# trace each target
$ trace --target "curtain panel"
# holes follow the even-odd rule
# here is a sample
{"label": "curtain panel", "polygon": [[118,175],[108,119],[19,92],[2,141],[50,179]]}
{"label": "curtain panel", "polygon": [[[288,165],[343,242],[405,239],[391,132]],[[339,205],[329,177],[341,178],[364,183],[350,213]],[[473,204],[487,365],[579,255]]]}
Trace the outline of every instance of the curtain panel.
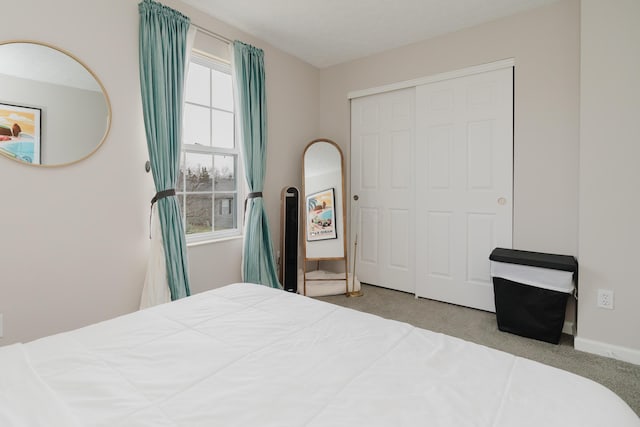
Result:
{"label": "curtain panel", "polygon": [[187,54],[187,35],[190,24],[189,18],[172,9],[151,0],[144,0],[139,5],[140,22],[139,39],[140,80],[144,123],[153,179],[157,193],[153,201],[152,215],[157,212],[161,232],[159,237],[164,247],[164,263],[166,274],[158,274],[159,265],[158,251],[151,250],[147,275],[141,305],[150,306],[164,301],[145,301],[145,296],[163,295],[163,287],[169,287],[171,301],[190,295],[185,236],[180,207],[175,192],[180,164],[183,92]]}
{"label": "curtain panel", "polygon": [[242,268],[243,280],[247,282],[256,283],[275,288],[283,288],[278,280],[268,219],[262,196],[264,178],[266,170],[267,124],[264,60],[264,50],[234,40],[233,47],[234,75],[236,91],[236,103],[241,144],[245,167],[245,174],[250,193],[246,201]]}

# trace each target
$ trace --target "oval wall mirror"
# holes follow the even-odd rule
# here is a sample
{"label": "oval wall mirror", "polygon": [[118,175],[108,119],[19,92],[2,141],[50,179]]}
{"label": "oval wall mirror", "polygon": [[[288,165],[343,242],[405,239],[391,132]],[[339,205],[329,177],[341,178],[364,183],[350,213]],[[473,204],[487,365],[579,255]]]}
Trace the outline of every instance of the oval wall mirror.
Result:
{"label": "oval wall mirror", "polygon": [[105,140],[110,128],[111,110],[107,93],[98,78],[78,59],[64,50],[35,41],[9,41],[0,44],[0,153],[6,157],[24,164],[42,166],[58,166],[78,162],[93,154]]}

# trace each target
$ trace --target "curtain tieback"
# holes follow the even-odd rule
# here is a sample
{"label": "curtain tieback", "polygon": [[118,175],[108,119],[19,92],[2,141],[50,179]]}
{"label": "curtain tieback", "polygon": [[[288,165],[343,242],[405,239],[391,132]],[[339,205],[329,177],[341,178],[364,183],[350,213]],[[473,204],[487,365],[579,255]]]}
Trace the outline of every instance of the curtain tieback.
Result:
{"label": "curtain tieback", "polygon": [[160,191],[156,193],[156,195],[152,198],[151,203],[150,215],[149,226],[149,237],[151,240],[152,236],[151,230],[152,214],[152,210],[154,203],[164,198],[177,195],[175,189],[168,189],[166,190]]}
{"label": "curtain tieback", "polygon": [[164,198],[177,195],[175,189],[168,189],[161,191],[157,192],[155,196],[153,197],[151,201],[151,205]]}
{"label": "curtain tieback", "polygon": [[244,210],[243,210],[246,214],[247,203],[249,199],[258,198],[258,197],[261,198],[263,197],[263,194],[260,190],[260,192],[250,192],[245,199],[244,204]]}

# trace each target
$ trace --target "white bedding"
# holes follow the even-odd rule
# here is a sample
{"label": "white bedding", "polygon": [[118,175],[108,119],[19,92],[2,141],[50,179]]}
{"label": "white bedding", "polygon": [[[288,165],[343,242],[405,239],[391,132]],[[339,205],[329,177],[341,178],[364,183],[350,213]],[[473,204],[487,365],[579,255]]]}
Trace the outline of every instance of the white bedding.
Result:
{"label": "white bedding", "polygon": [[29,363],[22,345],[18,344],[0,348],[0,426],[19,426],[40,427],[61,426],[70,427],[79,426],[68,408],[42,380],[34,371]]}
{"label": "white bedding", "polygon": [[[0,414],[3,420],[29,419],[29,408],[51,408],[52,417],[73,417],[79,426],[413,426],[490,426],[494,427],[535,426],[640,426],[640,420],[621,399],[604,387],[582,377],[458,339],[297,295],[256,285],[235,284],[63,334],[48,337],[20,346],[0,348],[0,360],[18,359],[15,363],[30,371],[30,387],[13,387],[6,381],[0,382]],[[52,426],[74,425],[70,422],[51,422]],[[7,422],[1,426],[38,424]],[[10,404],[23,399],[25,404]]]}

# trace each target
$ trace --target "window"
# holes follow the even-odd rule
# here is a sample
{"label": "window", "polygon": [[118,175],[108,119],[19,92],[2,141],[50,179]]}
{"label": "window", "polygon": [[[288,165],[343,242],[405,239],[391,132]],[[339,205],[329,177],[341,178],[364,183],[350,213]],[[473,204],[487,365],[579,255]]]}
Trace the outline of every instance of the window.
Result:
{"label": "window", "polygon": [[182,153],[177,193],[189,242],[213,239],[241,235],[240,183],[241,171],[240,153],[235,140],[234,113],[232,83],[229,64],[224,63],[195,53],[190,61],[186,83],[184,99]]}

